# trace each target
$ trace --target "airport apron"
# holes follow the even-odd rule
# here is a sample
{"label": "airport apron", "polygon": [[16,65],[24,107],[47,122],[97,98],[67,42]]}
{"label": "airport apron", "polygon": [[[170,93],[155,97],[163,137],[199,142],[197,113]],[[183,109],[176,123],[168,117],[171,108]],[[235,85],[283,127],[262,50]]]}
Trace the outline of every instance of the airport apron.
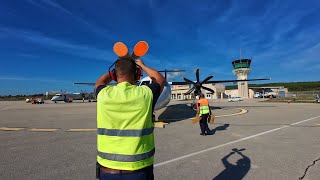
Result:
{"label": "airport apron", "polygon": [[97,143],[97,161],[102,166],[114,169],[127,170],[137,170],[152,165],[154,162],[154,156],[155,150],[153,129],[154,131],[154,125],[152,121],[152,105],[153,95],[151,89],[146,86],[140,86],[132,85],[126,81],[113,86],[107,86],[99,92],[97,99]]}

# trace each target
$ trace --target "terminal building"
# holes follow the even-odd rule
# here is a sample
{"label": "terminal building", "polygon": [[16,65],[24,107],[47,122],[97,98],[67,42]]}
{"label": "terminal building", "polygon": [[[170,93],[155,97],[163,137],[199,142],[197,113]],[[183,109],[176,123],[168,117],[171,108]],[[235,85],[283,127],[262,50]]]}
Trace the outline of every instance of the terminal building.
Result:
{"label": "terminal building", "polygon": [[[223,99],[227,97],[227,96],[225,93],[225,85],[221,84],[214,84],[216,85],[210,84],[206,84],[202,86],[204,86],[214,90],[215,91],[214,95],[212,92],[206,90],[202,90],[202,92],[208,100],[209,99]],[[191,94],[187,95],[184,94],[191,88],[190,85],[174,85],[170,88],[172,88],[172,92],[171,99],[183,100],[186,99],[192,99],[192,95]]]}

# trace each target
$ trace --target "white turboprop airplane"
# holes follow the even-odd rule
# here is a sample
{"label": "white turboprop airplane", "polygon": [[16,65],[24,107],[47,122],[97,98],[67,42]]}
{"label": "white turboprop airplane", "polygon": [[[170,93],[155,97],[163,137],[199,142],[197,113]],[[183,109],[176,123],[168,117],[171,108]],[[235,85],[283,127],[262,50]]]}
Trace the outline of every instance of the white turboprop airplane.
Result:
{"label": "white turboprop airplane", "polygon": [[61,101],[68,102],[69,99],[76,100],[82,100],[83,98],[83,97],[81,93],[61,93],[61,94],[59,93],[52,97],[51,101],[54,101],[56,104],[56,101]]}
{"label": "white turboprop airplane", "polygon": [[[209,79],[213,78],[213,76],[209,76],[204,80],[200,82],[199,79],[199,69],[196,69],[196,75],[197,81],[192,81],[188,79],[184,78],[185,82],[172,82],[168,83],[167,81],[166,74],[168,72],[185,72],[185,70],[171,70],[157,71],[160,72],[165,72],[165,79],[166,79],[164,87],[162,92],[157,101],[155,106],[154,111],[158,110],[164,107],[170,102],[171,98],[171,87],[170,84],[172,85],[186,85],[190,84],[194,86],[186,93],[184,94],[189,94],[193,92],[194,90],[194,97],[200,94],[201,93],[201,89],[204,89],[210,91],[213,93],[215,92],[212,89],[202,86],[202,84],[210,84],[221,83],[234,82],[232,83],[247,81],[249,81],[270,80],[270,78],[256,79],[236,80],[225,80],[209,81]],[[148,76],[147,76],[138,81],[137,85],[141,86],[142,85],[152,84],[152,79]],[[95,85],[95,83],[79,82],[74,82],[73,84]]]}
{"label": "white turboprop airplane", "polygon": [[87,99],[93,96],[92,93],[80,92],[82,93],[69,93],[61,92],[63,93],[59,93],[52,97],[51,101],[54,101],[56,103],[57,101],[72,102],[74,100],[82,100]]}

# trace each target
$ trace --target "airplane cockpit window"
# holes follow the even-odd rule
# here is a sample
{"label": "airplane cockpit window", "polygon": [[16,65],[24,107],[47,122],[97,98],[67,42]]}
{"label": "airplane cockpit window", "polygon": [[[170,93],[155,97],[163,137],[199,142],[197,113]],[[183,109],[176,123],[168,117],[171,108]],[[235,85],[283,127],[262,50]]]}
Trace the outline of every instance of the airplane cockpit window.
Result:
{"label": "airplane cockpit window", "polygon": [[140,84],[143,85],[147,85],[151,83],[148,81],[144,81]]}

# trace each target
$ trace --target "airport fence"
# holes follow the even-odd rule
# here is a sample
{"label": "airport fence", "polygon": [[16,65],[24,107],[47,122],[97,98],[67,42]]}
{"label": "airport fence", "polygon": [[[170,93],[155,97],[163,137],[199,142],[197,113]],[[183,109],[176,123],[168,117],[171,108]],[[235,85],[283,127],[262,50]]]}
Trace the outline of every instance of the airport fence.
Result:
{"label": "airport fence", "polygon": [[285,97],[290,98],[305,99],[315,99],[317,95],[320,96],[320,90],[315,90],[317,91],[291,91],[286,93]]}

